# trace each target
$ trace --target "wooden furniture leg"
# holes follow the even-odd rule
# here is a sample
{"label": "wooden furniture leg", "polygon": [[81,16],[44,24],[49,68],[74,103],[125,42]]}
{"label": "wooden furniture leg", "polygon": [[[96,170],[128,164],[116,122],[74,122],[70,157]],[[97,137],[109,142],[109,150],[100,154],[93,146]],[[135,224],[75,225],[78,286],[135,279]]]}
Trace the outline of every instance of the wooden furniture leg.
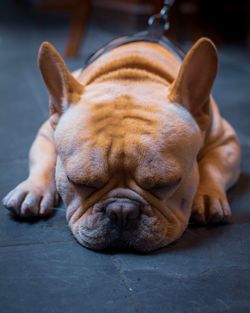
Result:
{"label": "wooden furniture leg", "polygon": [[68,41],[65,48],[65,56],[68,57],[74,57],[78,55],[79,53],[81,43],[86,26],[90,11],[90,0],[80,0],[74,5],[70,24],[69,35]]}
{"label": "wooden furniture leg", "polygon": [[84,32],[90,12],[91,0],[40,0],[36,6],[39,11],[46,12],[53,12],[66,14],[70,16],[69,38],[66,44],[65,51],[65,56],[69,57],[73,57],[79,54],[80,45],[83,37]]}

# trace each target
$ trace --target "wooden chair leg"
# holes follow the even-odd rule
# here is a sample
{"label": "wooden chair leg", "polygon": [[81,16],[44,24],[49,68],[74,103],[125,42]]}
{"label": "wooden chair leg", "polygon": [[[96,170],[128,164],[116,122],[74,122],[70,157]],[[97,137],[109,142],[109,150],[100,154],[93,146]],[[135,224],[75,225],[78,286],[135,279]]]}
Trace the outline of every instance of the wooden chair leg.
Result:
{"label": "wooden chair leg", "polygon": [[73,9],[72,16],[70,24],[69,35],[68,41],[65,48],[65,56],[68,57],[74,57],[78,55],[79,53],[81,42],[83,38],[84,33],[86,26],[90,11],[90,0],[79,0]]}

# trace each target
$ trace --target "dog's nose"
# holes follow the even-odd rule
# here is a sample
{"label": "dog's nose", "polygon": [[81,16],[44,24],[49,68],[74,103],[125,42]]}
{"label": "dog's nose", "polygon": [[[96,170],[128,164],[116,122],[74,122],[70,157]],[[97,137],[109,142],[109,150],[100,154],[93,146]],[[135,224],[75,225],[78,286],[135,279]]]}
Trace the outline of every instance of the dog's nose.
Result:
{"label": "dog's nose", "polygon": [[132,222],[138,220],[140,216],[140,206],[137,202],[125,199],[119,199],[115,201],[110,203],[106,206],[106,214],[110,219],[111,220],[123,226],[126,226]]}

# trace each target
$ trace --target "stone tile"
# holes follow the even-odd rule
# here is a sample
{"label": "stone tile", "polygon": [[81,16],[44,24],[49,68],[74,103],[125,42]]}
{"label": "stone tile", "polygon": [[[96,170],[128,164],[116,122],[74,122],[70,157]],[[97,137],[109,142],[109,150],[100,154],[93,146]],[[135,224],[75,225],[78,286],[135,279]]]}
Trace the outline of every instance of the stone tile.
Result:
{"label": "stone tile", "polygon": [[[3,69],[6,74],[0,76],[1,111],[0,118],[0,134],[1,140],[0,161],[13,160],[23,158],[27,158],[29,148],[35,136],[38,129],[46,118],[45,117],[45,108],[43,111],[37,100],[35,94],[36,90],[32,82],[32,78],[26,66],[31,67],[31,64],[27,62],[27,64],[19,64],[15,69],[13,66],[7,71]],[[44,101],[47,103],[47,95]],[[46,109],[47,105],[44,106]]]}
{"label": "stone tile", "polygon": [[233,214],[232,218],[232,222],[237,224],[238,223],[250,223],[249,197],[250,193],[250,161],[249,163],[250,157],[250,145],[246,146],[242,146],[242,155],[241,174],[239,179],[235,186],[228,192],[229,199]]}
{"label": "stone tile", "polygon": [[133,302],[127,288],[122,281],[112,262],[111,256],[87,250],[83,248],[75,243],[68,242],[66,243],[46,243],[38,245],[30,245],[0,248],[0,294],[1,312],[16,313],[29,313],[66,312],[70,313],[85,312],[97,313],[101,312],[112,313],[118,312],[123,313],[131,313],[136,312]]}
{"label": "stone tile", "polygon": [[250,103],[248,99],[250,99],[250,91],[248,87],[250,83],[250,79],[244,79],[240,78],[232,81],[223,76],[223,77],[217,80],[214,87],[213,92],[214,97],[219,107],[222,116],[226,118],[232,125],[237,131],[245,135],[245,136],[249,136],[250,130],[250,125],[248,115],[250,108]]}
{"label": "stone tile", "polygon": [[168,247],[149,255],[135,255],[131,254],[117,255],[116,260],[120,267],[123,274],[126,278],[127,284],[134,293],[141,307],[141,312],[203,312],[207,313],[228,312],[236,313],[239,312],[247,312],[250,308],[249,290],[250,286],[249,280],[250,270],[250,245],[249,224],[247,225],[239,225],[209,228],[189,229],[181,239]]}
{"label": "stone tile", "polygon": [[248,290],[250,289],[249,280],[244,280],[244,288],[242,285],[242,278],[249,276],[250,271],[239,267],[237,268],[221,269],[217,268],[213,270],[208,269],[198,275],[188,276],[185,277],[182,273],[168,274],[153,269],[149,271],[145,271],[141,269],[127,273],[129,283],[131,280],[131,288],[135,293],[141,304],[142,312],[157,312],[162,313],[169,312],[178,313],[182,312],[187,313],[194,312],[214,313],[225,312],[236,313],[240,312],[243,313],[248,312],[250,307]]}

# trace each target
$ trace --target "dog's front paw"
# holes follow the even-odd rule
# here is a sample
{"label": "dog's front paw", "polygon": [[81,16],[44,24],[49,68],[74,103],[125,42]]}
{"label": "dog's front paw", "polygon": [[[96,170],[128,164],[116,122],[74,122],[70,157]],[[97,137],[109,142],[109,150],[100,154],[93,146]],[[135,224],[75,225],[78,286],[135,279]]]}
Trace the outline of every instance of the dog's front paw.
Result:
{"label": "dog's front paw", "polygon": [[204,224],[209,224],[224,223],[228,222],[229,218],[231,214],[231,210],[225,192],[216,189],[210,190],[206,190],[206,188],[199,188],[194,200],[192,209],[191,222],[195,223]]}
{"label": "dog's front paw", "polygon": [[3,200],[3,205],[8,209],[14,213],[22,217],[27,218],[37,216],[49,216],[53,212],[53,208],[58,204],[59,198],[54,184],[50,184],[43,182],[35,182],[31,179],[27,179],[18,185],[16,188],[9,192]]}

